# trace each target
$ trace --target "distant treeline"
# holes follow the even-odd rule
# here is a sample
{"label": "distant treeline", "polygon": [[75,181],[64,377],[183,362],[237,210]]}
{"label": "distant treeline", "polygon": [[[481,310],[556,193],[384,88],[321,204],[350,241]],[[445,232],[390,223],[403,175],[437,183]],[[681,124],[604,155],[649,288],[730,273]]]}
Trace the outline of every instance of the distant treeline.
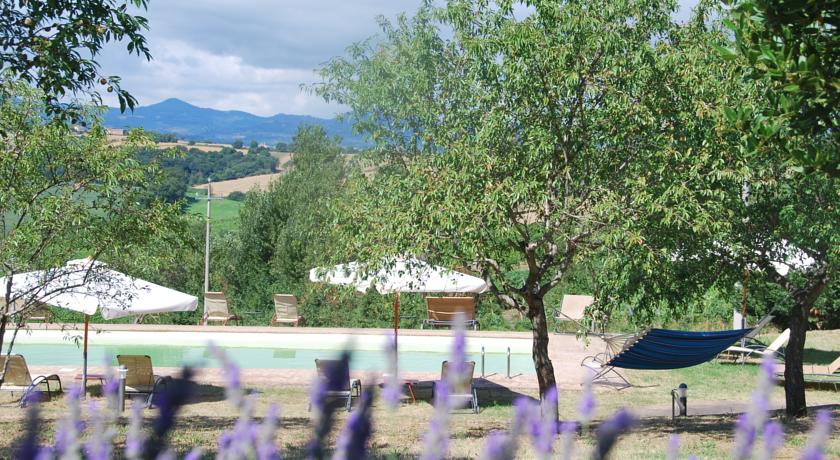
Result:
{"label": "distant treeline", "polygon": [[174,202],[184,198],[189,186],[206,183],[209,178],[215,181],[219,181],[275,172],[276,160],[265,147],[252,146],[245,155],[228,146],[217,152],[208,152],[193,148],[181,147],[179,155],[172,155],[171,150],[145,149],[138,152],[137,159],[144,163],[156,161],[163,170],[164,178],[150,189],[150,194],[168,202]]}

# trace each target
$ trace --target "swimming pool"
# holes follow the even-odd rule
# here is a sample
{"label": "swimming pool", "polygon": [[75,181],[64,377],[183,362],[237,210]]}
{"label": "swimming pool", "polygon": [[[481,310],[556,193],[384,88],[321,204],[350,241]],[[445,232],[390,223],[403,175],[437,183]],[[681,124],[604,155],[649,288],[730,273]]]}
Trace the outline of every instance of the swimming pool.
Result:
{"label": "swimming pool", "polygon": [[[386,359],[382,347],[386,339],[377,335],[324,334],[236,333],[125,331],[107,331],[90,335],[89,345],[89,364],[95,366],[102,365],[108,360],[112,363],[117,354],[143,354],[151,356],[155,367],[178,367],[186,364],[196,367],[220,367],[219,363],[206,348],[210,338],[231,357],[240,367],[248,369],[312,369],[316,358],[336,358],[346,348],[351,349],[351,368],[355,371],[381,372],[386,370]],[[80,366],[82,349],[71,340],[78,332],[70,333],[54,330],[43,330],[19,336],[13,352],[23,354],[30,365],[65,366]],[[485,349],[485,374],[505,373],[507,369],[507,349],[511,348],[511,374],[534,374],[534,369],[530,354],[530,340],[476,337],[467,339],[467,358],[477,363],[476,372],[480,374],[481,348]],[[452,339],[446,336],[405,336],[399,338],[399,365],[403,372],[440,372],[441,361],[448,360]]]}

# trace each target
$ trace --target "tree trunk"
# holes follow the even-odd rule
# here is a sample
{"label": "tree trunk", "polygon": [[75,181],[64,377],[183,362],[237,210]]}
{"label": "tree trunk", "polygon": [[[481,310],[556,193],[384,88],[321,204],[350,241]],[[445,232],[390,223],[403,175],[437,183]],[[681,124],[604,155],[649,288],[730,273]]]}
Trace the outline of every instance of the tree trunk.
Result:
{"label": "tree trunk", "polygon": [[532,323],[533,341],[532,355],[538,380],[540,397],[542,400],[549,389],[556,386],[556,383],[553,365],[549,357],[548,350],[549,338],[543,298],[534,296],[527,299],[529,307],[528,316]]}
{"label": "tree trunk", "polygon": [[[9,316],[1,312],[0,313],[0,355],[3,355],[2,349],[3,349],[5,333],[7,326]],[[5,372],[7,368],[7,363],[4,362],[4,366],[0,370],[0,386],[2,385],[5,379]]]}
{"label": "tree trunk", "polygon": [[802,417],[807,415],[807,410],[803,369],[804,346],[807,330],[807,318],[809,305],[802,305],[798,299],[791,312],[790,323],[790,337],[785,352],[785,361],[784,382],[786,406],[786,415],[790,417]]}

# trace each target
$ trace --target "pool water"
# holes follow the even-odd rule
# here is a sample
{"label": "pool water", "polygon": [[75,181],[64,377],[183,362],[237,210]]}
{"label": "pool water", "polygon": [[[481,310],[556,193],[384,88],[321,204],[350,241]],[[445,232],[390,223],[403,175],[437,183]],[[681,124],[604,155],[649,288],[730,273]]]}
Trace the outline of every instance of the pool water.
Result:
{"label": "pool water", "polygon": [[[89,347],[89,365],[96,366],[108,362],[115,365],[115,356],[121,354],[132,354],[149,355],[156,367],[179,367],[185,364],[202,368],[220,367],[219,363],[205,346],[116,345],[91,345]],[[239,347],[219,347],[224,349],[230,359],[242,368],[273,369],[314,369],[314,360],[337,358],[342,351],[335,350]],[[80,366],[82,361],[82,350],[74,344],[69,342],[60,344],[31,344],[23,343],[15,345],[14,352],[24,355],[28,364],[51,366]],[[439,372],[443,361],[448,359],[448,353],[420,351],[398,352],[400,370],[410,372]],[[384,352],[379,350],[357,350],[351,354],[351,369],[355,371],[385,372],[387,366]],[[507,371],[507,353],[485,353],[485,374],[497,373],[504,375]],[[511,374],[534,374],[534,369],[530,354],[511,354]],[[481,372],[481,353],[467,353],[468,359],[476,362],[476,376]]]}

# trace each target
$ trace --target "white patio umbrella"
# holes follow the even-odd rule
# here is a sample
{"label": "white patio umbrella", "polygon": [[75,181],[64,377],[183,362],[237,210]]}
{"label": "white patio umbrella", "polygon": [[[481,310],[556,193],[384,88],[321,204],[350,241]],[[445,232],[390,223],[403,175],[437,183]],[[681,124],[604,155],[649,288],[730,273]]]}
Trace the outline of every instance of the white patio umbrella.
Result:
{"label": "white patio umbrella", "polygon": [[394,294],[394,326],[395,340],[398,333],[399,309],[399,292],[426,293],[440,292],[453,293],[484,293],[488,288],[487,282],[480,278],[434,265],[415,258],[385,258],[380,264],[380,268],[372,271],[366,277],[362,266],[357,262],[338,265],[330,269],[312,268],[309,277],[311,282],[325,282],[338,285],[353,286],[358,292],[365,292],[372,286],[381,294]]}
{"label": "white patio umbrella", "polygon": [[[123,317],[168,312],[180,312],[195,311],[198,301],[197,297],[168,288],[109,269],[104,263],[85,259],[69,261],[65,267],[55,269],[16,274],[12,280],[12,296],[36,300],[45,304],[84,313],[83,386],[86,385],[89,317],[99,310],[105,320]],[[4,276],[0,281],[0,289],[4,290],[8,279]]]}

